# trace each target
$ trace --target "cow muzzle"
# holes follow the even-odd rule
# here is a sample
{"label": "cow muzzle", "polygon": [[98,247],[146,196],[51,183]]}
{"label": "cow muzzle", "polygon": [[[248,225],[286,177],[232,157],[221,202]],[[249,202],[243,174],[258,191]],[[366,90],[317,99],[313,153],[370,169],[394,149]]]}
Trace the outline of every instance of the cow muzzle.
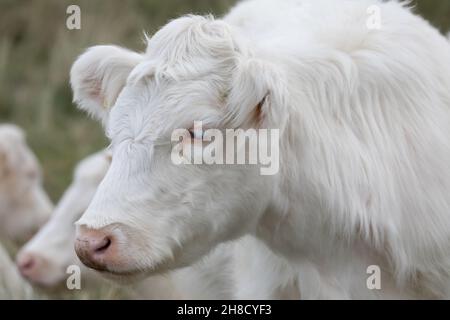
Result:
{"label": "cow muzzle", "polygon": [[79,226],[77,230],[77,236],[75,242],[75,250],[77,255],[83,264],[90,268],[100,271],[109,271],[109,267],[117,264],[118,255],[117,240],[111,231],[111,228],[106,227],[101,229],[91,229],[84,226]]}

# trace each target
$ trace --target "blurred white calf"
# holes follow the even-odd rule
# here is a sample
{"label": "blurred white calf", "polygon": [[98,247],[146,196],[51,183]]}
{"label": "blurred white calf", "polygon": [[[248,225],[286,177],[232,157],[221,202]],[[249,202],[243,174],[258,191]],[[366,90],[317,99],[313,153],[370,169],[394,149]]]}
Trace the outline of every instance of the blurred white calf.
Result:
{"label": "blurred white calf", "polygon": [[[108,153],[103,151],[90,156],[79,163],[75,171],[73,182],[66,191],[58,204],[52,217],[48,223],[22,248],[17,257],[17,265],[22,275],[32,283],[48,287],[52,287],[60,283],[67,278],[66,270],[69,265],[82,265],[77,258],[73,249],[73,244],[75,233],[74,223],[84,211],[87,207],[95,193],[97,187],[103,178],[109,166],[110,160]],[[86,275],[90,278],[86,268],[82,275]]]}
{"label": "blurred white calf", "polygon": [[[97,273],[86,268],[78,259],[73,248],[75,233],[74,222],[79,219],[88,206],[110,165],[111,159],[110,154],[106,151],[102,151],[88,157],[79,163],[75,171],[73,182],[66,191],[58,204],[50,221],[22,248],[17,257],[17,265],[22,275],[32,283],[48,288],[58,286],[68,278],[67,269],[70,265],[78,265],[82,271],[82,288],[98,284],[103,278],[99,277]],[[171,275],[150,277],[140,284],[130,288],[129,296],[133,298],[160,299],[185,298],[223,298],[228,297],[225,288],[225,279],[216,273],[226,262],[227,256],[217,250],[215,254],[191,268],[185,269]]]}
{"label": "blurred white calf", "polygon": [[41,175],[41,169],[35,156],[26,143],[24,132],[15,125],[7,124],[2,124],[0,127],[0,238],[21,242],[25,241],[47,221],[52,211],[52,204],[43,189]]}

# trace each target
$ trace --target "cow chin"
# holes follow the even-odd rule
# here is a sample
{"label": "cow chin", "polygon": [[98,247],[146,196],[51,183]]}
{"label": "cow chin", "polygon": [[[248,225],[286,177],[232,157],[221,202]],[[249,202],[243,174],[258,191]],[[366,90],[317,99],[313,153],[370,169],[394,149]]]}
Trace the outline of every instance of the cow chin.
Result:
{"label": "cow chin", "polygon": [[106,271],[98,271],[99,274],[105,279],[117,284],[122,285],[128,285],[139,282],[140,281],[147,277],[147,276],[144,272],[137,270],[132,271],[128,272],[117,272],[105,270]]}
{"label": "cow chin", "polygon": [[55,270],[53,273],[47,271],[46,274],[26,278],[32,285],[48,293],[57,292],[66,288],[66,284],[65,279],[66,274],[63,272],[59,272]]}
{"label": "cow chin", "polygon": [[141,281],[146,278],[151,276],[165,274],[168,270],[167,263],[162,263],[148,268],[142,267],[137,268],[132,266],[128,269],[114,270],[114,268],[110,268],[106,267],[104,269],[96,270],[101,276],[107,280],[111,281],[120,285],[128,285],[136,283]]}

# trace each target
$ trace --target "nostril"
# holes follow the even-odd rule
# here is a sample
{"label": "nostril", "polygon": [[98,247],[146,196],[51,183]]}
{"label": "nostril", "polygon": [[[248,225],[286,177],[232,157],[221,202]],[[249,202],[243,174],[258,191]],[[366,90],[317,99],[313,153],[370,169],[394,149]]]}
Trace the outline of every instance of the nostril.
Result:
{"label": "nostril", "polygon": [[28,270],[32,269],[35,264],[35,261],[32,259],[28,261],[21,266],[22,269],[24,270]]}
{"label": "nostril", "polygon": [[36,263],[36,261],[33,257],[29,257],[25,259],[21,261],[20,261],[19,265],[18,265],[21,272],[27,272],[33,269]]}
{"label": "nostril", "polygon": [[96,247],[94,250],[95,253],[101,253],[107,250],[110,246],[112,241],[111,240],[109,237],[105,237]]}
{"label": "nostril", "polygon": [[74,246],[76,254],[83,264],[93,269],[100,271],[106,271],[109,261],[114,260],[117,249],[115,235],[110,230],[110,228],[106,228],[94,229],[83,226],[78,226],[76,240]]}

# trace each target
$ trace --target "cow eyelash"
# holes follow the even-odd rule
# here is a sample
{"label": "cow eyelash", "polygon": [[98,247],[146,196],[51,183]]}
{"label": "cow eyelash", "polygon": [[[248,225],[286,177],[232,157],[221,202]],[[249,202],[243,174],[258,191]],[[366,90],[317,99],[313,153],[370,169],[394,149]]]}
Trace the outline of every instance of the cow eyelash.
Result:
{"label": "cow eyelash", "polygon": [[202,140],[204,136],[204,130],[194,130],[194,128],[192,128],[188,130],[190,134],[192,140],[193,139]]}

